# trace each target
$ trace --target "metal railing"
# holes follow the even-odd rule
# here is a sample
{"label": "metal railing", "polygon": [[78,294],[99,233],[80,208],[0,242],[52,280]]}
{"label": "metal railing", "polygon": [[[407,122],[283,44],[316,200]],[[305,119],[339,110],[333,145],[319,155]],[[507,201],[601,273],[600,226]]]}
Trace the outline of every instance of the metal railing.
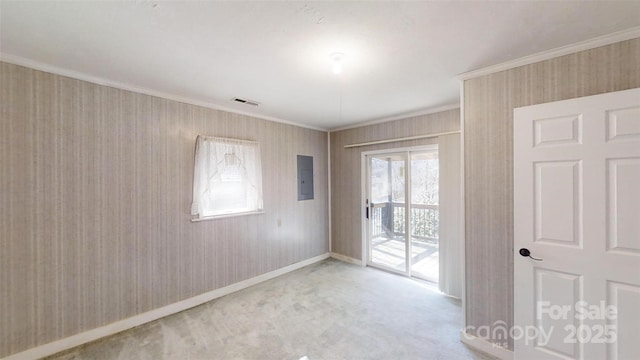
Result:
{"label": "metal railing", "polygon": [[[382,236],[390,237],[401,236],[405,236],[405,204],[396,202],[371,204],[371,216],[372,234],[374,238]],[[411,204],[411,215],[410,219],[412,232],[411,233],[413,240],[426,242],[434,244],[438,244],[439,236],[439,205]]]}

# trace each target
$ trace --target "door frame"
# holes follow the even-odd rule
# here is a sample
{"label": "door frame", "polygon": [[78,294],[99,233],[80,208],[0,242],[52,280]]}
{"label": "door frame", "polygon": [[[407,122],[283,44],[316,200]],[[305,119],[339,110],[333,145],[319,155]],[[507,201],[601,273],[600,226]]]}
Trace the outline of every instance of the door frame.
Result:
{"label": "door frame", "polygon": [[[360,206],[361,212],[361,240],[362,252],[361,261],[363,266],[370,266],[369,262],[368,219],[366,218],[367,200],[369,181],[369,175],[367,161],[367,156],[374,155],[396,153],[407,153],[421,151],[429,151],[438,150],[438,143],[433,144],[423,145],[409,147],[389,148],[366,151],[361,152],[361,184],[360,188],[361,196]],[[406,252],[407,256],[407,271],[402,272],[384,267],[375,267],[407,277],[411,277],[411,266],[409,257],[410,245],[410,234],[407,238]],[[405,188],[408,188],[410,184],[410,172],[411,168],[410,161],[410,157],[407,157],[407,167],[405,171],[406,177],[409,181],[405,181]],[[405,220],[407,224],[411,223],[408,215]],[[411,196],[407,192],[404,196]],[[410,229],[407,225],[407,230],[409,233]],[[408,210],[410,214],[410,205]]]}

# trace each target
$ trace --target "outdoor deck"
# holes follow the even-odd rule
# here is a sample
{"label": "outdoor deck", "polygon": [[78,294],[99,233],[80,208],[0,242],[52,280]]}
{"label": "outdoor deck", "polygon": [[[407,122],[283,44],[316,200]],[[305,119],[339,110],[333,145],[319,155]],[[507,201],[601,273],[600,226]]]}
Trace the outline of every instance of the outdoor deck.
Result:
{"label": "outdoor deck", "polygon": [[[406,252],[404,239],[389,239],[385,237],[378,237],[372,240],[372,262],[400,271],[404,272],[406,267]],[[425,279],[436,282],[438,281],[439,273],[438,245],[414,240],[412,244],[412,252],[411,256],[412,270],[413,274]]]}
{"label": "outdoor deck", "polygon": [[[405,219],[404,203],[392,202],[373,204],[372,209],[372,230],[371,259],[373,263],[402,272],[406,272]],[[412,230],[411,241],[411,269],[412,275],[438,283],[439,273],[439,233],[438,229],[439,221],[439,205],[412,204],[410,221]]]}

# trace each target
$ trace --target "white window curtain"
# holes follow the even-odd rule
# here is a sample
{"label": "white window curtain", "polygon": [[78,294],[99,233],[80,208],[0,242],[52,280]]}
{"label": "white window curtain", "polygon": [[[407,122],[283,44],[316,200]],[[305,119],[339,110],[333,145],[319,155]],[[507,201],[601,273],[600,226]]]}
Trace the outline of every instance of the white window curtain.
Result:
{"label": "white window curtain", "polygon": [[257,142],[226,138],[210,137],[199,135],[196,141],[194,176],[193,183],[193,200],[190,214],[198,218],[212,217],[232,214],[262,211],[263,207],[261,165],[260,147]]}
{"label": "white window curtain", "polygon": [[440,256],[439,287],[442,292],[452,297],[461,298],[463,285],[462,262],[463,239],[461,219],[462,210],[461,205],[461,146],[459,134],[452,134],[438,137],[439,151],[439,198],[440,202],[439,209],[440,220],[439,225],[439,246]]}

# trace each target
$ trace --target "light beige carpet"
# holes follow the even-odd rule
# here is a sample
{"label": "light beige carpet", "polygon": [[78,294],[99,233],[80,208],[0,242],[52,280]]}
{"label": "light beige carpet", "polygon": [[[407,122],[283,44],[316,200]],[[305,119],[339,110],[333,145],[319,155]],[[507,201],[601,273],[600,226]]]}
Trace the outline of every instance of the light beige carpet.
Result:
{"label": "light beige carpet", "polygon": [[286,359],[297,360],[306,355],[310,360],[359,359],[491,359],[471,350],[460,342],[461,311],[459,302],[440,294],[431,285],[370,268],[359,267],[330,259],[188,310],[55,356],[54,359],[265,359]]}

